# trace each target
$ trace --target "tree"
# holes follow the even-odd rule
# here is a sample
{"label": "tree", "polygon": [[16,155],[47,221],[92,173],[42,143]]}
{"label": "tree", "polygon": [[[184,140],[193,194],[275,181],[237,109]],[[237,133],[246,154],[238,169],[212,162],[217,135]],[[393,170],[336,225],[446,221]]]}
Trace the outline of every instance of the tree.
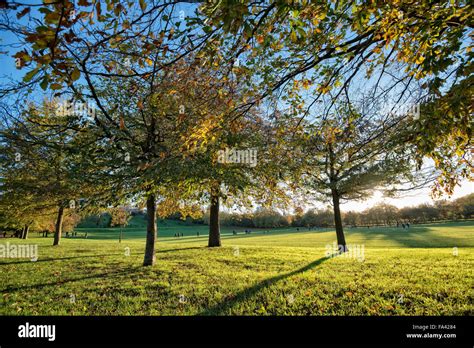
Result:
{"label": "tree", "polygon": [[[98,161],[108,168],[106,175],[113,185],[121,188],[128,198],[142,195],[145,199],[148,218],[144,265],[152,265],[155,261],[155,241],[157,237],[156,216],[157,210],[166,215],[178,211],[189,212],[186,202],[193,198],[197,185],[206,185],[215,197],[217,185],[215,177],[206,177],[206,182],[201,182],[203,168],[212,163],[211,158],[221,131],[220,126],[224,121],[226,107],[232,100],[234,91],[230,88],[223,88],[228,84],[224,80],[215,78],[217,72],[200,67],[198,59],[181,60],[173,69],[163,69],[153,74],[149,83],[144,83],[142,77],[138,75],[135,79],[118,77],[104,81],[100,87],[96,87],[97,95],[105,111],[96,117],[98,128],[103,139],[114,139],[107,146],[106,155],[96,156]],[[156,58],[156,65],[161,61]],[[170,211],[171,207],[179,210]]]}
{"label": "tree", "polygon": [[462,210],[462,214],[465,219],[468,219],[474,217],[474,194],[470,194],[463,197],[461,197],[456,200],[456,204],[460,205]]}
{"label": "tree", "polygon": [[374,206],[368,209],[364,212],[366,217],[369,221],[367,222],[376,225],[389,225],[398,221],[398,210],[395,206],[383,203]]}
{"label": "tree", "polygon": [[[419,127],[407,129],[413,136],[406,141],[416,146],[419,164],[426,155],[433,159],[439,171],[438,190],[450,193],[461,178],[469,177],[473,162],[466,163],[472,135],[471,109],[473,51],[471,45],[465,44],[472,35],[472,4],[468,1],[390,1],[386,2],[370,1],[262,1],[242,1],[238,5],[224,2],[203,4],[203,12],[208,16],[210,25],[225,32],[225,37],[220,31],[213,33],[230,49],[226,52],[229,62],[240,57],[250,76],[257,76],[257,93],[247,104],[257,103],[277,90],[296,106],[305,101],[303,117],[310,115],[309,109],[330,94],[333,102],[326,112],[333,113],[338,97],[352,99],[360,94],[360,86],[366,86],[368,91],[379,97],[396,90],[395,104],[399,104],[411,86],[420,83],[425,95],[435,95],[439,100],[434,107],[435,111],[421,116]],[[303,99],[301,89],[312,91]]]}
{"label": "tree", "polygon": [[50,214],[52,210],[56,210],[55,234],[53,245],[59,245],[63,229],[63,222],[68,210],[74,211],[85,197],[99,194],[101,185],[90,186],[85,180],[86,174],[82,169],[82,151],[87,151],[86,146],[89,140],[83,126],[79,123],[74,115],[58,115],[56,102],[45,101],[40,106],[27,105],[22,115],[7,128],[3,129],[0,133],[5,152],[3,160],[5,164],[2,168],[1,204],[12,209],[8,212],[24,223],[24,235],[27,234],[29,226],[36,220]]}
{"label": "tree", "polygon": [[[190,69],[186,69],[187,79],[191,79],[192,83],[185,79],[175,83],[173,97],[179,100],[185,100],[186,118],[186,126],[183,130],[181,153],[183,161],[174,170],[174,176],[181,187],[188,187],[187,191],[193,193],[187,198],[198,202],[207,201],[209,205],[209,232],[208,247],[221,247],[220,232],[220,208],[222,204],[248,206],[258,202],[267,202],[281,195],[281,190],[266,190],[270,186],[274,188],[276,184],[278,171],[270,170],[277,167],[283,160],[275,161],[273,157],[265,155],[276,149],[268,144],[266,130],[270,127],[260,108],[249,109],[244,116],[235,112],[234,106],[242,103],[248,96],[245,86],[245,80],[241,78],[242,73],[237,66],[232,69],[231,76],[227,76],[228,71],[215,62],[211,65],[197,66],[193,64]],[[173,206],[173,202],[167,202],[168,206]],[[197,86],[194,81],[200,82]]]}
{"label": "tree", "polygon": [[225,123],[228,116],[224,108],[222,112],[224,119],[222,126],[214,130],[211,143],[206,141],[205,149],[198,151],[194,151],[190,160],[191,168],[187,171],[183,180],[189,180],[195,184],[195,190],[199,198],[209,200],[209,234],[208,247],[221,247],[220,232],[220,221],[219,214],[221,204],[240,205],[247,207],[252,205],[252,198],[257,200],[258,192],[264,189],[266,181],[262,175],[262,169],[265,161],[258,158],[258,153],[262,154],[261,131],[258,124],[254,120],[259,119],[257,114],[252,114],[253,118],[242,118]]}
{"label": "tree", "polygon": [[256,210],[253,217],[255,227],[262,228],[274,228],[279,227],[288,226],[288,222],[282,214],[274,210],[267,208],[261,208]]}
{"label": "tree", "polygon": [[343,214],[343,220],[346,226],[347,225],[355,227],[361,224],[361,218],[359,213],[353,211],[349,211]]}
{"label": "tree", "polygon": [[[188,54],[197,52],[199,47],[210,37],[209,33],[201,31],[191,32],[186,25],[183,30],[172,3],[154,4],[147,9],[147,2],[121,4],[117,1],[109,1],[106,8],[102,8],[99,1],[92,7],[86,2],[63,1],[58,3],[45,3],[39,7],[38,22],[27,15],[31,9],[30,5],[12,4],[18,18],[25,16],[21,24],[8,20],[2,30],[10,31],[21,41],[29,42],[30,46],[14,54],[19,68],[27,70],[22,83],[3,89],[0,95],[10,95],[22,90],[40,87],[44,90],[51,89],[57,95],[70,95],[74,101],[93,102],[101,113],[93,116],[92,120],[100,130],[97,134],[103,150],[107,140],[113,143],[104,159],[92,153],[88,156],[90,160],[98,160],[102,175],[113,173],[115,187],[127,188],[128,193],[111,193],[109,200],[116,202],[134,195],[145,194],[148,220],[144,265],[152,265],[155,261],[157,191],[168,183],[172,166],[180,164],[178,151],[174,151],[181,140],[175,127],[186,127],[185,114],[178,111],[179,104],[169,96],[174,94],[178,79],[187,75],[184,61]],[[107,89],[113,85],[119,92],[124,87],[129,88],[127,102]],[[171,112],[173,119],[161,127],[160,123],[166,120]],[[126,154],[132,158],[131,163],[123,163]],[[120,178],[131,180],[120,187]],[[187,83],[197,84],[198,80],[187,79]],[[128,174],[129,164],[137,166]],[[196,96],[188,94],[189,100],[196,100]],[[186,86],[182,83],[180,89],[186,92]],[[118,166],[118,156],[123,162]],[[166,143],[161,139],[166,136]]]}
{"label": "tree", "polygon": [[422,167],[423,155],[431,159],[440,173],[434,187],[434,193],[438,196],[443,194],[452,195],[454,189],[462,179],[473,180],[474,160],[472,153],[473,124],[472,119],[472,91],[474,80],[471,72],[473,67],[472,60],[457,71],[455,79],[461,81],[452,85],[447,92],[443,92],[442,82],[436,79],[430,84],[431,93],[434,97],[421,103],[419,118],[413,121],[412,127],[407,128],[405,137],[409,143],[416,144],[418,167]]}
{"label": "tree", "polygon": [[[243,1],[238,4],[226,1],[202,4],[197,12],[181,21],[176,16],[175,2],[127,3],[111,0],[103,8],[100,2],[66,1],[39,4],[37,13],[29,14],[33,6],[12,2],[0,28],[14,34],[23,45],[18,52],[7,51],[25,72],[23,82],[1,88],[0,96],[18,95],[22,91],[50,90],[57,96],[69,96],[75,101],[92,102],[99,112],[90,119],[96,125],[87,130],[99,143],[77,166],[92,178],[111,178],[113,188],[107,198],[115,205],[122,200],[141,197],[146,201],[148,220],[144,265],[155,263],[156,218],[157,202],[167,197],[181,203],[193,195],[193,191],[205,192],[211,205],[210,246],[219,245],[219,206],[226,197],[254,193],[256,199],[273,200],[265,191],[282,193],[292,187],[291,181],[268,161],[251,173],[214,167],[216,150],[229,144],[247,144],[241,139],[235,140],[226,133],[239,117],[251,116],[263,101],[281,95],[280,102],[298,109],[289,122],[297,130],[316,102],[329,101],[318,122],[324,132],[316,135],[316,157],[307,161],[313,165],[313,184],[320,180],[319,171],[330,178],[314,190],[329,185],[334,208],[337,237],[344,242],[339,204],[344,195],[362,195],[373,183],[382,181],[382,170],[395,169],[404,172],[409,160],[399,163],[388,154],[395,147],[398,155],[408,155],[393,139],[387,141],[385,134],[392,134],[400,121],[386,125],[386,121],[363,122],[371,130],[361,131],[359,121],[339,116],[339,100],[344,97],[349,105],[354,96],[370,90],[373,96],[397,95],[396,105],[405,98],[414,82],[419,82],[423,90],[437,94],[436,109],[409,125],[401,137],[420,165],[424,155],[433,158],[441,174],[439,185],[449,193],[460,177],[469,175],[472,163],[464,159],[472,134],[469,89],[472,84],[472,52],[464,49],[463,43],[472,26],[470,19],[471,6],[466,0],[450,4],[416,3],[401,1],[387,3],[342,1],[332,2],[293,2]],[[270,151],[282,155],[290,140],[288,131]],[[64,203],[60,200],[56,236],[60,238]],[[237,90],[227,83],[235,74],[241,81]],[[90,162],[98,169],[98,174],[90,173]],[[250,129],[257,123],[245,121],[243,126]],[[425,126],[429,131],[426,140],[422,136]],[[338,175],[349,167],[347,177]],[[305,164],[295,159],[295,167]],[[386,152],[377,153],[378,145]],[[339,139],[350,146],[340,146]],[[338,157],[347,154],[347,160]]]}
{"label": "tree", "polygon": [[119,242],[123,241],[122,240],[122,228],[127,225],[131,217],[131,215],[128,211],[123,208],[119,207],[120,208],[109,209],[109,211],[111,215],[111,220],[110,225],[113,227],[118,226],[120,227],[120,231]]}
{"label": "tree", "polygon": [[312,210],[308,210],[304,215],[302,219],[302,225],[308,227],[312,226],[325,227],[330,227],[333,223],[333,213],[328,209],[317,210],[316,208]]}
{"label": "tree", "polygon": [[[102,6],[100,0],[95,3],[66,1],[46,2],[38,7],[38,13],[30,14],[33,6],[14,2],[8,4],[2,29],[16,36],[23,45],[20,51],[5,50],[17,60],[17,66],[25,71],[24,82],[3,88],[1,96],[37,86],[60,93],[63,87],[70,92],[94,99],[103,114],[108,112],[98,99],[95,89],[97,80],[110,79],[119,76],[125,79],[140,77],[149,83],[157,73],[174,66],[182,59],[194,54],[203,59],[205,66],[220,65],[230,73],[237,61],[246,81],[248,98],[231,107],[237,115],[242,115],[278,91],[293,104],[301,104],[301,88],[314,92],[305,100],[307,109],[333,91],[336,100],[343,95],[349,98],[357,93],[348,93],[362,80],[381,96],[396,88],[402,98],[410,85],[419,81],[425,91],[443,97],[450,108],[464,99],[463,113],[445,112],[445,122],[428,122],[430,129],[426,141],[419,140],[416,129],[411,140],[417,147],[420,160],[425,156],[433,157],[441,173],[439,185],[450,192],[460,178],[467,175],[465,168],[466,141],[471,138],[470,112],[465,112],[469,98],[458,98],[456,91],[466,94],[472,84],[472,47],[464,47],[472,30],[472,6],[468,1],[432,2],[414,2],[406,0],[390,2],[357,2],[345,0],[333,2],[289,1],[242,1],[237,4],[227,1],[205,3],[181,19],[175,2],[130,2],[126,4],[113,0]],[[455,163],[448,161],[454,145],[457,153]],[[121,59],[109,60],[110,52],[117,52]],[[334,102],[327,112],[333,112]],[[426,119],[437,120],[437,115]]]}
{"label": "tree", "polygon": [[399,119],[391,117],[390,118],[358,113],[352,105],[342,105],[338,113],[329,118],[323,118],[308,126],[304,134],[300,136],[303,152],[306,156],[302,174],[302,181],[309,191],[331,200],[332,204],[338,245],[341,253],[347,250],[342,221],[340,205],[342,200],[357,200],[367,197],[373,190],[394,187],[403,183],[402,179],[412,181],[411,169],[413,165],[410,159],[411,155],[399,137],[399,133],[403,126]]}

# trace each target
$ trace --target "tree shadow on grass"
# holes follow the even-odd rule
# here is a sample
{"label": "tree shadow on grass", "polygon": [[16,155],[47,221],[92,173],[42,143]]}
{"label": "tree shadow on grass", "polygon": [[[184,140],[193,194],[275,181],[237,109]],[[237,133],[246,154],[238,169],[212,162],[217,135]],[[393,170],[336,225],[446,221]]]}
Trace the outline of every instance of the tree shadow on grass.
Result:
{"label": "tree shadow on grass", "polygon": [[142,266],[137,267],[132,267],[120,270],[107,272],[103,273],[90,275],[76,278],[62,279],[52,282],[43,283],[27,285],[16,287],[8,287],[0,291],[0,293],[10,293],[24,290],[39,289],[63,285],[67,283],[70,283],[85,280],[95,279],[95,278],[99,279],[107,277],[111,277],[115,278],[119,276],[125,275],[129,275],[132,273],[143,270]]}
{"label": "tree shadow on grass", "polygon": [[[40,259],[33,261],[29,259],[25,259],[16,261],[6,262],[0,262],[0,267],[5,265],[28,264],[33,263],[31,262],[37,263],[59,261],[64,261],[78,259],[100,257],[122,256],[125,254],[122,252],[118,253],[101,254],[85,255],[64,257],[50,258]],[[157,254],[196,249],[204,249],[207,247],[194,247],[167,249],[161,250],[157,249],[156,252]],[[135,253],[130,253],[130,255],[144,255],[140,251]]]}
{"label": "tree shadow on grass", "polygon": [[[349,244],[352,236],[364,239],[367,241],[378,243],[375,247],[393,247],[392,242],[397,243],[400,247],[419,248],[445,248],[457,246],[472,246],[468,236],[453,235],[450,231],[443,234],[433,230],[432,226],[426,225],[412,225],[407,229],[392,227],[381,227],[366,228],[362,227],[345,229],[347,239]],[[387,246],[384,242],[387,242]]]}
{"label": "tree shadow on grass", "polygon": [[[0,262],[0,266],[7,265],[23,264],[28,263],[39,263],[44,262],[61,261],[77,259],[90,258],[95,257],[100,258],[98,257],[120,256],[124,254],[122,253],[112,253],[108,254],[101,254],[85,255],[75,256],[65,257],[51,258],[39,259],[35,261],[34,261],[27,259],[17,261],[9,262]],[[140,253],[135,253],[138,254]]]}
{"label": "tree shadow on grass", "polygon": [[219,315],[224,314],[230,309],[237,304],[245,301],[258,294],[262,290],[271,286],[280,281],[285,279],[305,272],[314,268],[318,266],[328,259],[327,257],[323,257],[310,263],[305,266],[290,272],[278,275],[264,280],[251,287],[250,287],[239,292],[231,299],[226,299],[225,301],[205,310],[197,315]]}
{"label": "tree shadow on grass", "polygon": [[168,249],[160,250],[158,249],[156,250],[157,254],[164,253],[179,251],[192,250],[199,250],[199,249],[203,250],[208,248],[205,246],[197,246],[195,247],[188,247],[180,248]]}

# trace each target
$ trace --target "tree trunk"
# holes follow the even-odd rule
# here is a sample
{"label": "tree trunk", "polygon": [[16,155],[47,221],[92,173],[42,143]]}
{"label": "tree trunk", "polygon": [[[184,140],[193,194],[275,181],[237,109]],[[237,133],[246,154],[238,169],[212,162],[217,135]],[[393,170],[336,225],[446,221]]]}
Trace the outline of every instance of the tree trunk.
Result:
{"label": "tree trunk", "polygon": [[147,227],[146,246],[143,266],[150,266],[154,265],[156,260],[155,249],[155,242],[157,238],[156,213],[156,208],[155,195],[151,193],[147,198]]}
{"label": "tree trunk", "polygon": [[339,252],[344,252],[348,251],[343,230],[342,220],[341,216],[340,207],[340,198],[338,193],[336,189],[332,189],[332,194],[334,214],[334,218],[337,238],[337,240]]}
{"label": "tree trunk", "polygon": [[30,226],[25,224],[22,232],[21,239],[27,239],[28,237],[29,230]]}
{"label": "tree trunk", "polygon": [[220,235],[219,212],[219,197],[218,192],[212,192],[211,195],[210,217],[209,228],[209,236],[208,247],[220,247],[221,245]]}
{"label": "tree trunk", "polygon": [[60,242],[62,233],[62,229],[64,213],[64,207],[61,205],[59,208],[58,212],[57,219],[55,227],[55,231],[54,238],[53,246],[60,245]]}

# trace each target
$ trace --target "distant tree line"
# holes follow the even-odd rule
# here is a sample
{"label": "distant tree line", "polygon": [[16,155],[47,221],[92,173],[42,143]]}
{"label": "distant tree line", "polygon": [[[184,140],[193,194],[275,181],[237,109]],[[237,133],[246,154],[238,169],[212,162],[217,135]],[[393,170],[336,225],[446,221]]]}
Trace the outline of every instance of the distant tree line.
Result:
{"label": "distant tree line", "polygon": [[[395,225],[405,223],[415,224],[449,220],[474,219],[474,194],[470,194],[452,201],[441,200],[431,204],[426,203],[411,207],[397,208],[396,206],[384,203],[379,204],[360,212],[348,211],[342,213],[343,222],[345,226],[380,226]],[[286,215],[274,210],[266,208],[259,209],[253,213],[236,213],[222,212],[220,216],[222,225],[258,228],[305,227],[334,227],[333,210],[329,207],[325,209],[312,209],[291,215]],[[193,220],[194,223],[209,224],[209,214],[205,213],[202,219]],[[168,218],[179,219],[179,214],[173,214]]]}
{"label": "distant tree line", "polygon": [[[49,233],[55,233],[56,217],[54,214],[44,214],[36,217],[30,221],[26,222],[24,226],[22,226],[17,223],[11,222],[8,218],[1,215],[0,213],[0,236],[16,236],[23,239],[27,239],[28,233],[33,232],[43,233],[44,236],[48,236]],[[62,223],[62,232],[67,233],[72,232],[77,225],[81,220],[81,216],[74,212],[67,212],[69,213],[64,215]]]}
{"label": "distant tree line", "polygon": [[411,207],[406,207],[399,209],[393,205],[385,204],[380,204],[360,212],[356,212],[350,211],[343,214],[344,223],[349,226],[380,225],[394,225],[408,222],[414,224],[440,221],[468,219],[474,218],[474,193],[452,201],[441,200],[431,204],[426,203]]}

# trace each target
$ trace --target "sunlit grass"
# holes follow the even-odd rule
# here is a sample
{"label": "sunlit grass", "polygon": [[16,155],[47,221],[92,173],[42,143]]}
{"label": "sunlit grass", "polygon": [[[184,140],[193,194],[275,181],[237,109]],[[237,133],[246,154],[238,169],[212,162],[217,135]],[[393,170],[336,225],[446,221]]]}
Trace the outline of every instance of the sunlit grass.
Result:
{"label": "sunlit grass", "polygon": [[190,236],[182,238],[166,237],[159,238],[156,266],[143,268],[144,230],[135,232],[136,236],[120,243],[114,238],[104,240],[76,238],[64,238],[60,247],[53,247],[51,238],[31,238],[25,242],[15,239],[0,239],[0,243],[33,243],[39,245],[39,258],[37,262],[21,259],[1,259],[0,267],[1,314],[18,315],[213,315],[460,315],[473,314],[474,222],[466,222],[455,224],[413,226],[408,230],[392,228],[347,229],[347,243],[364,247],[364,260],[342,256],[326,258],[326,245],[335,242],[335,232],[326,230],[259,233],[223,236],[223,248],[206,248],[207,237]]}

